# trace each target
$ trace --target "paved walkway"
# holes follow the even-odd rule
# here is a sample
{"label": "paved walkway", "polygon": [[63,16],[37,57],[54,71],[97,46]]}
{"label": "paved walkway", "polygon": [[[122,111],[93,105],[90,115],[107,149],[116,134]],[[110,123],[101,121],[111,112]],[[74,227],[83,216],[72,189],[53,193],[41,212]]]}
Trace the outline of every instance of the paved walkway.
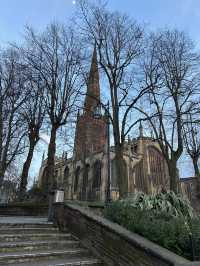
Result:
{"label": "paved walkway", "polygon": [[0,216],[0,224],[21,224],[19,223],[24,224],[34,224],[32,223],[41,224],[47,224],[47,217],[40,217],[24,216]]}

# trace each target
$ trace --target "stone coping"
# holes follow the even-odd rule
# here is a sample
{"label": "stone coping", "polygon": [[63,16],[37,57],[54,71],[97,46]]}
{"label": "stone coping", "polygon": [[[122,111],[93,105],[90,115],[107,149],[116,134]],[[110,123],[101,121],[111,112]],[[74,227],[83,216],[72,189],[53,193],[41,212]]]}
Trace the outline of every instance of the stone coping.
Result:
{"label": "stone coping", "polygon": [[115,233],[128,242],[150,254],[171,264],[171,265],[180,266],[200,266],[200,262],[193,262],[186,259],[168,250],[137,234],[129,231],[123,227],[100,216],[96,215],[87,209],[84,208],[73,204],[65,203],[65,206],[75,211],[77,211],[82,215],[103,227]]}

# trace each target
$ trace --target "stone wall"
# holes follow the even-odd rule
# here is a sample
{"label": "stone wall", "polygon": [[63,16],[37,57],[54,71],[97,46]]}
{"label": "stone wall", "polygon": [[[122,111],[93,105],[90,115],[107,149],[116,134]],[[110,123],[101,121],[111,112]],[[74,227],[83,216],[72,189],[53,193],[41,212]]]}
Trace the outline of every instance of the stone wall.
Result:
{"label": "stone wall", "polygon": [[89,157],[91,153],[101,152],[101,151],[105,149],[106,143],[106,121],[103,116],[99,119],[96,119],[90,115],[83,114],[78,118],[76,131],[75,148],[76,160],[83,160],[88,157]]}
{"label": "stone wall", "polygon": [[81,240],[82,244],[92,251],[104,261],[106,265],[115,266],[129,266],[127,265],[136,266],[190,266],[200,266],[200,262],[193,263],[169,251],[138,235],[133,233],[114,223],[109,221],[102,217],[98,216],[83,208],[82,207],[69,204],[61,205],[57,204],[55,207],[55,216],[57,222],[62,229],[67,228]]}

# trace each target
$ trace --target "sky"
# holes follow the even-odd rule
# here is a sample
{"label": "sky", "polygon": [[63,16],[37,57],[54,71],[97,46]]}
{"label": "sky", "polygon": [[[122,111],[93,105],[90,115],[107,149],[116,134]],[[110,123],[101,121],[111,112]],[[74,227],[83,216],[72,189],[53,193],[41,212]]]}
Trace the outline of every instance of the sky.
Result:
{"label": "sky", "polygon": [[[127,13],[134,18],[140,23],[145,24],[147,28],[154,30],[165,27],[175,28],[186,31],[200,49],[200,0],[108,0],[108,6],[111,10],[115,10]],[[29,25],[38,30],[43,30],[51,21],[65,22],[72,16],[76,8],[78,0],[1,0],[0,13],[0,47],[4,47],[10,42],[15,42],[19,43],[23,38],[23,33],[25,25]],[[37,175],[39,170],[43,150],[46,150],[47,146],[44,142],[41,142],[40,147],[38,147],[31,168],[31,176]],[[180,172],[182,177],[184,177],[191,173],[187,170],[188,161],[184,159],[180,161],[181,170]]]}
{"label": "sky", "polygon": [[[154,29],[167,26],[170,27],[175,27],[179,29],[187,31],[197,42],[200,41],[199,31],[200,23],[200,0],[108,0],[108,5],[112,10],[116,10],[128,13],[137,20],[142,23],[148,24],[150,28]],[[75,9],[77,0],[5,0],[1,0],[0,17],[0,45],[5,44],[10,41],[20,41],[22,38],[24,26],[28,24],[39,30],[44,28],[49,23],[53,20],[63,21],[67,21],[67,18],[71,16]]]}

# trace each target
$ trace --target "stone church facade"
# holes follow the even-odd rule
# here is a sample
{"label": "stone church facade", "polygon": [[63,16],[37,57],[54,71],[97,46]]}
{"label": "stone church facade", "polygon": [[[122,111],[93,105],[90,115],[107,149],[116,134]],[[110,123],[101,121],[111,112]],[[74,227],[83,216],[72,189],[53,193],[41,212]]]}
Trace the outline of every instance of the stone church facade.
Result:
{"label": "stone church facade", "polygon": [[[56,158],[55,163],[55,172],[58,188],[63,188],[65,192],[65,199],[71,199],[93,201],[105,201],[108,181],[108,160],[107,129],[107,118],[99,104],[100,100],[100,91],[98,65],[96,49],[94,49],[87,87],[87,92],[84,105],[84,111],[78,114],[76,128],[74,144],[73,158],[68,158],[64,155],[60,158]],[[151,137],[147,137],[143,135],[143,129],[140,123],[138,138],[128,139],[124,146],[124,161],[126,168],[126,176],[128,183],[128,189],[127,194],[133,193],[137,191],[142,191],[149,194],[158,192],[164,189],[169,189],[169,177],[167,165],[157,142]],[[119,191],[116,178],[115,155],[114,147],[110,147],[110,166],[111,182],[110,189],[112,199],[118,199]],[[46,188],[48,184],[45,168],[46,168],[46,160],[43,159],[39,174],[39,187]],[[181,184],[182,191],[186,191],[184,184]]]}

